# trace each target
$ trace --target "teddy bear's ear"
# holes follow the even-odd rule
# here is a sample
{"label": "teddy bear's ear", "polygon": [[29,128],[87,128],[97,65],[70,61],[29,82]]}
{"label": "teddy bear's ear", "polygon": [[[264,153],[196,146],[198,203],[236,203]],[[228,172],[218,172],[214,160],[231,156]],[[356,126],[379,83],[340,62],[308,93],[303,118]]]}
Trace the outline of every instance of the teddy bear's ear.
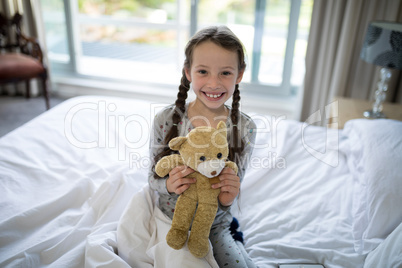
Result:
{"label": "teddy bear's ear", "polygon": [[227,129],[226,125],[224,121],[220,121],[217,126],[217,128],[219,131],[219,133],[222,133],[226,138],[227,136]]}
{"label": "teddy bear's ear", "polygon": [[169,143],[169,147],[173,150],[179,150],[181,146],[187,139],[186,137],[175,137],[177,138],[173,138]]}

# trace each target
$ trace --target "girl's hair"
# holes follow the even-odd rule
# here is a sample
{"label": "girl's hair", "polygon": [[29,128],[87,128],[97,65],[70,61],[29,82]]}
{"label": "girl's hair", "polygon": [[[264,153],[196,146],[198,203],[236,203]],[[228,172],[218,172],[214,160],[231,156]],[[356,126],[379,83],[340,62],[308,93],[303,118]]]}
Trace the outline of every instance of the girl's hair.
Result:
{"label": "girl's hair", "polygon": [[[190,70],[192,63],[192,58],[195,47],[203,42],[210,41],[219,46],[230,51],[236,52],[238,56],[238,71],[244,71],[246,66],[245,59],[244,48],[241,42],[233,32],[227,26],[211,26],[201,30],[194,35],[187,44],[185,51],[185,59],[182,71],[182,76],[176,101],[174,114],[172,115],[173,125],[165,137],[164,141],[165,147],[163,151],[155,157],[155,163],[162,157],[176,152],[170,149],[167,145],[170,140],[178,136],[178,126],[185,112],[185,105],[188,94],[187,93],[190,88],[190,83],[186,77],[185,70]],[[240,154],[244,146],[243,142],[239,136],[238,130],[239,112],[240,93],[238,84],[236,84],[232,99],[232,108],[230,116],[232,127],[232,134],[229,143],[229,160],[237,162],[239,164],[238,154]]]}

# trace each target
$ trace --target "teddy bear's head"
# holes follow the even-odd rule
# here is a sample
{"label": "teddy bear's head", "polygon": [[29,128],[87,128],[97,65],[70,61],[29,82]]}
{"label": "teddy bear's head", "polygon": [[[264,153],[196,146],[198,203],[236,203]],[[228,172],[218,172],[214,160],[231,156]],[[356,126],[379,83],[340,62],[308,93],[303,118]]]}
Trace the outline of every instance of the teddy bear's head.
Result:
{"label": "teddy bear's head", "polygon": [[209,178],[217,176],[225,166],[225,162],[228,156],[227,130],[226,125],[222,120],[218,125],[217,129],[210,127],[196,127],[188,133],[186,137],[176,137],[169,142],[169,146],[172,150],[178,150],[185,164],[186,165],[199,172]]}

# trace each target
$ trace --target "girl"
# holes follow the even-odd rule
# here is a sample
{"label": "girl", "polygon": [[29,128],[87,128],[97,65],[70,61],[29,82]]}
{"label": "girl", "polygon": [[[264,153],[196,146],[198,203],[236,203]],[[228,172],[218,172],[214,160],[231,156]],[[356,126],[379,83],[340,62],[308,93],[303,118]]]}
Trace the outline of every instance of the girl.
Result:
{"label": "girl", "polygon": [[[255,125],[251,118],[239,111],[240,92],[239,87],[246,65],[244,59],[244,48],[239,39],[226,26],[214,26],[202,30],[193,36],[186,46],[184,67],[182,73],[181,83],[175,104],[167,107],[157,114],[154,120],[154,134],[151,138],[151,153],[156,163],[163,156],[174,153],[167,145],[172,138],[179,136],[184,136],[195,127],[202,126],[211,126],[216,128],[219,121],[225,121],[228,127],[229,153],[229,160],[236,162],[240,168],[237,176],[232,169],[225,168],[220,175],[220,183],[215,184],[210,187],[222,189],[218,197],[219,208],[210,233],[210,240],[213,246],[214,256],[220,267],[255,267],[241,243],[234,240],[230,234],[229,227],[233,218],[230,212],[230,207],[239,194],[240,184],[244,176],[245,170],[255,137]],[[149,178],[150,187],[159,193],[159,208],[172,220],[176,201],[179,195],[188,189],[191,183],[195,183],[194,178],[184,178],[195,170],[185,166],[180,166],[173,169],[166,178],[161,179],[151,170]],[[191,86],[197,98],[190,103],[186,103],[187,94]],[[232,107],[226,106],[225,102],[232,96]]]}

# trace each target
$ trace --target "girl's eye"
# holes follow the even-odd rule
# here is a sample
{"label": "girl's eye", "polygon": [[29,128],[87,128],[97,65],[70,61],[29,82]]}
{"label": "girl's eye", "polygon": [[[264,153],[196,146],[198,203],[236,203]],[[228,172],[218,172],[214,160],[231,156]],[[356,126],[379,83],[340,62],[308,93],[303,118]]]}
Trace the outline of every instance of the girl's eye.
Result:
{"label": "girl's eye", "polygon": [[222,153],[218,153],[217,156],[218,160],[219,159],[222,157]]}
{"label": "girl's eye", "polygon": [[200,159],[201,161],[205,161],[206,160],[205,156],[201,156]]}
{"label": "girl's eye", "polygon": [[207,72],[204,70],[199,70],[198,73],[202,74],[206,74]]}
{"label": "girl's eye", "polygon": [[226,71],[222,73],[224,76],[227,76],[231,74],[231,72]]}

